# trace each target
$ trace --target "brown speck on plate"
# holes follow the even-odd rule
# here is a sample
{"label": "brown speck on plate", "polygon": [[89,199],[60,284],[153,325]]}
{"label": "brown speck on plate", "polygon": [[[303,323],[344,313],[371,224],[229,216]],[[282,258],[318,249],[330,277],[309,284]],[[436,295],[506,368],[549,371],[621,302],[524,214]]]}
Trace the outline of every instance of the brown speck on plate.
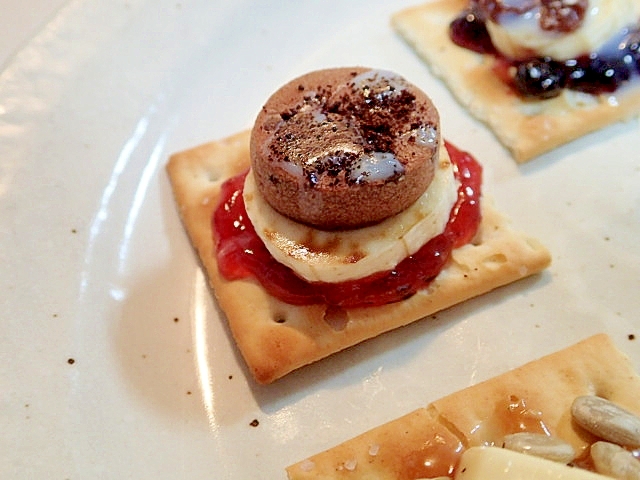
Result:
{"label": "brown speck on plate", "polygon": [[67,362],[69,365],[73,365],[75,363],[75,359],[73,358],[69,358],[67,361]]}
{"label": "brown speck on plate", "polygon": [[259,423],[258,419],[255,419],[250,422],[250,426],[255,427],[256,427],[260,424]]}

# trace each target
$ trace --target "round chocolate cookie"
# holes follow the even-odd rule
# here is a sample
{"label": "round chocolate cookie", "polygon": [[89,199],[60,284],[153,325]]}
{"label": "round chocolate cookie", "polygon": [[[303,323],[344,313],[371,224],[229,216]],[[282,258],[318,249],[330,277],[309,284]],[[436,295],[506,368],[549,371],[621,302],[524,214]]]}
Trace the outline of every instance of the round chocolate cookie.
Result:
{"label": "round chocolate cookie", "polygon": [[426,94],[393,72],[362,68],[337,68],[312,72],[289,82],[271,96],[258,115],[251,136],[251,160],[257,186],[264,198],[274,209],[296,221],[327,230],[356,228],[376,223],[404,210],[419,198],[431,182],[439,152],[440,132],[438,112]]}

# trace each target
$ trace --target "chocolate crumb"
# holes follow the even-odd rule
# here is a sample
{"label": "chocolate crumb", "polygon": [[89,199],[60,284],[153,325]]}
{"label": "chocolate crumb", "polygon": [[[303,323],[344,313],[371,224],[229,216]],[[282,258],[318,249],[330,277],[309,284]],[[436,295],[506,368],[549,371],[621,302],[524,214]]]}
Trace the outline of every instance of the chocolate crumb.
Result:
{"label": "chocolate crumb", "polygon": [[174,317],[173,322],[174,320],[174,324],[175,323],[179,322],[179,318],[178,317]]}
{"label": "chocolate crumb", "polygon": [[635,334],[629,334],[628,337],[629,340],[631,341],[635,340]]}
{"label": "chocolate crumb", "polygon": [[233,379],[233,375],[228,375],[228,379],[230,380]]}
{"label": "chocolate crumb", "polygon": [[67,362],[69,365],[73,365],[75,363],[75,359],[73,358],[69,358],[67,361]]}
{"label": "chocolate crumb", "polygon": [[250,426],[255,427],[257,427],[259,425],[259,421],[256,419],[255,419],[250,422]]}

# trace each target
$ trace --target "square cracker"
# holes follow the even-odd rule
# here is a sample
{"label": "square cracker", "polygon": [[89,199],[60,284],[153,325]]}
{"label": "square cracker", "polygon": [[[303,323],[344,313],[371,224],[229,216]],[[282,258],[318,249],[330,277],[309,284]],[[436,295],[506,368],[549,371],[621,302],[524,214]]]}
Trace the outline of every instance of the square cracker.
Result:
{"label": "square cracker", "polygon": [[225,314],[233,337],[253,376],[260,383],[269,383],[293,370],[363,341],[412,322],[470,298],[540,271],[550,264],[550,254],[539,242],[509,228],[505,219],[498,214],[487,201],[483,201],[483,217],[479,231],[472,243],[454,251],[448,264],[428,288],[420,291],[407,300],[383,306],[339,310],[322,305],[294,306],[272,297],[254,280],[246,279],[229,281],[218,272],[211,221],[213,212],[218,204],[221,184],[227,179],[249,168],[249,132],[245,131],[225,139],[209,143],[172,155],[166,167],[184,226],[198,254],[220,307]]}
{"label": "square cracker", "polygon": [[441,78],[461,104],[478,119],[488,125],[498,139],[512,154],[516,161],[523,162],[603,127],[636,116],[640,113],[640,82],[634,82],[612,94],[592,95],[566,90],[558,97],[547,100],[525,100],[516,95],[510,88],[495,75],[492,69],[495,62],[493,55],[483,55],[455,45],[449,38],[449,24],[468,5],[468,0],[437,0],[400,11],[392,16],[391,25],[400,35],[430,67],[433,74]]}
{"label": "square cracker", "polygon": [[412,479],[425,477],[424,464],[426,459],[454,464],[464,448],[489,444],[500,445],[504,435],[518,430],[504,416],[509,404],[518,403],[525,406],[531,417],[544,423],[550,434],[569,442],[580,456],[596,438],[572,422],[570,410],[572,400],[581,395],[597,395],[608,399],[640,415],[640,380],[628,358],[617,349],[608,335],[598,334],[569,347],[444,397],[395,420],[390,421],[334,447],[288,467],[287,472],[290,480],[349,479]]}

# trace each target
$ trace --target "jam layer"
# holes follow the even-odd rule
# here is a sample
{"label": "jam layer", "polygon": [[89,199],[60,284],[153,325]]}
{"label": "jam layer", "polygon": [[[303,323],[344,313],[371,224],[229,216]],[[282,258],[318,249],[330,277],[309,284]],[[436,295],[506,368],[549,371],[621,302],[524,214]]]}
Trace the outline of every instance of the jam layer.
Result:
{"label": "jam layer", "polygon": [[212,224],[218,264],[221,274],[228,280],[254,278],[271,295],[287,303],[298,305],[322,304],[345,308],[377,306],[399,301],[410,297],[419,290],[428,286],[446,264],[452,250],[471,241],[477,230],[481,219],[480,206],[482,168],[471,155],[446,142],[445,144],[455,169],[455,176],[461,184],[458,191],[458,198],[452,209],[449,220],[443,233],[429,240],[419,251],[403,260],[392,270],[377,273],[361,279],[337,283],[319,282],[307,282],[273,258],[256,233],[247,216],[242,195],[242,189],[247,172],[229,179],[221,186],[221,200],[213,215]]}

